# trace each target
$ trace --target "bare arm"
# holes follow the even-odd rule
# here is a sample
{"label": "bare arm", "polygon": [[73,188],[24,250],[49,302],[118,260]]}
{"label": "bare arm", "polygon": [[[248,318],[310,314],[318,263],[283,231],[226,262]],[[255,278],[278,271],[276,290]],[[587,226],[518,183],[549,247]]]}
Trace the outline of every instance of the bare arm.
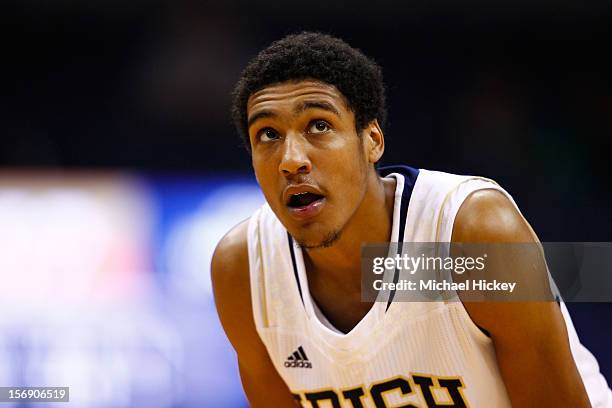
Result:
{"label": "bare arm", "polygon": [[[557,303],[549,301],[533,302],[464,302],[466,309],[476,324],[489,332],[493,341],[500,370],[513,406],[520,407],[591,407],[589,399],[571,353],[566,326]],[[457,214],[453,231],[452,242],[492,243],[507,242],[521,243],[539,242],[533,231],[506,196],[495,190],[476,191],[467,198]],[[513,268],[488,268],[487,276],[503,278],[511,276],[513,280],[537,285],[546,273],[544,261],[538,251],[521,251],[520,256],[512,258]]]}
{"label": "bare arm", "polygon": [[286,385],[281,378],[270,360],[268,353],[256,330],[253,318],[250,289],[247,241],[247,220],[235,227],[220,241],[213,256],[211,270],[215,301],[220,319],[226,333],[237,354],[241,380],[246,394],[251,406],[255,408],[272,407],[295,407],[296,403]]}

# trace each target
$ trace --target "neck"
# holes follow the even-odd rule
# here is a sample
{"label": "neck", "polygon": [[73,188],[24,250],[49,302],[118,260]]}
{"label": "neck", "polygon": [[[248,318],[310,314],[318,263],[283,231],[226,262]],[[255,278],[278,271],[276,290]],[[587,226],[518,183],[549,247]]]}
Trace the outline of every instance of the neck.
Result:
{"label": "neck", "polygon": [[374,170],[368,178],[366,191],[363,201],[349,222],[344,228],[341,237],[330,247],[305,250],[304,256],[310,279],[321,279],[344,288],[349,292],[360,291],[361,279],[361,247],[363,243],[372,242],[386,242],[390,240],[393,214],[395,189],[396,183],[395,179],[382,179]]}

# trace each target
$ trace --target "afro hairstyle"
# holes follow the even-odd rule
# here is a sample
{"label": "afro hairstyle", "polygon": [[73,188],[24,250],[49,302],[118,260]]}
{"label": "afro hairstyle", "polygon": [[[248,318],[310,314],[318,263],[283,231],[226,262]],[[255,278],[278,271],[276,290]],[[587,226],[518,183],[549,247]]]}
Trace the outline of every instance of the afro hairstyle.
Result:
{"label": "afro hairstyle", "polygon": [[358,134],[375,118],[383,129],[386,121],[385,92],[381,69],[378,64],[342,40],[326,34],[314,32],[303,32],[289,35],[272,43],[251,60],[243,71],[233,91],[232,118],[246,148],[250,151],[247,120],[247,101],[252,94],[268,86],[289,81],[297,81],[305,79],[314,79],[334,86],[345,97],[349,109],[355,114],[355,126]]}

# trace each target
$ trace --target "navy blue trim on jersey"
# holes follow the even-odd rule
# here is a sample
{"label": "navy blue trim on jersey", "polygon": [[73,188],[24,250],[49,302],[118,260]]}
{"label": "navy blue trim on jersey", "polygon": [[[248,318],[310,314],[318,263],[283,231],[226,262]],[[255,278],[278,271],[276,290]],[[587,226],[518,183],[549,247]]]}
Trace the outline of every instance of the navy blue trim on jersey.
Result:
{"label": "navy blue trim on jersey", "polygon": [[400,211],[400,219],[398,240],[403,242],[408,207],[412,192],[420,170],[403,165],[396,165],[394,166],[385,166],[378,169],[381,176],[384,177],[392,173],[398,173],[404,175],[404,187],[402,193]]}
{"label": "navy blue trim on jersey", "polygon": [[[420,170],[403,165],[395,165],[393,166],[385,166],[378,169],[380,176],[385,177],[392,173],[398,173],[404,176],[404,186],[401,198],[398,242],[402,242],[404,237],[408,206],[410,201],[411,195]],[[294,274],[301,300],[304,305],[304,301],[297,266],[292,236],[287,232],[288,241]],[[389,309],[395,294],[395,289],[390,294],[385,312]],[[399,275],[397,268],[394,275],[394,283],[398,283]],[[398,253],[401,255],[402,248],[398,246]]]}
{"label": "navy blue trim on jersey", "polygon": [[[418,169],[413,168],[403,165],[395,165],[393,166],[385,166],[378,169],[381,176],[384,177],[392,173],[398,173],[404,175],[404,187],[402,192],[400,208],[400,214],[398,242],[403,242],[408,208],[413,189],[419,173]],[[390,294],[385,311],[387,311],[392,303],[395,295],[395,289],[390,292]],[[399,272],[396,267],[394,274],[393,282],[397,283],[399,279]],[[397,250],[401,257],[403,247],[399,244]]]}
{"label": "navy blue trim on jersey", "polygon": [[292,263],[295,278],[302,303],[304,304],[304,301],[299,277],[298,272],[295,254],[294,250],[293,239],[289,233],[288,231],[287,234],[289,247]]}

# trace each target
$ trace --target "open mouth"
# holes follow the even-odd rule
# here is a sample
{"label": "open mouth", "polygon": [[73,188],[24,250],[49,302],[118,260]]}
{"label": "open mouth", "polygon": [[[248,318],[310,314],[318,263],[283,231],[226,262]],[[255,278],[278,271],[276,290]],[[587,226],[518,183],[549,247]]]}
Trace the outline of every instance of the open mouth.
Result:
{"label": "open mouth", "polygon": [[323,199],[324,196],[309,192],[303,192],[291,195],[287,204],[290,208],[294,208],[296,209],[306,207],[319,200]]}

